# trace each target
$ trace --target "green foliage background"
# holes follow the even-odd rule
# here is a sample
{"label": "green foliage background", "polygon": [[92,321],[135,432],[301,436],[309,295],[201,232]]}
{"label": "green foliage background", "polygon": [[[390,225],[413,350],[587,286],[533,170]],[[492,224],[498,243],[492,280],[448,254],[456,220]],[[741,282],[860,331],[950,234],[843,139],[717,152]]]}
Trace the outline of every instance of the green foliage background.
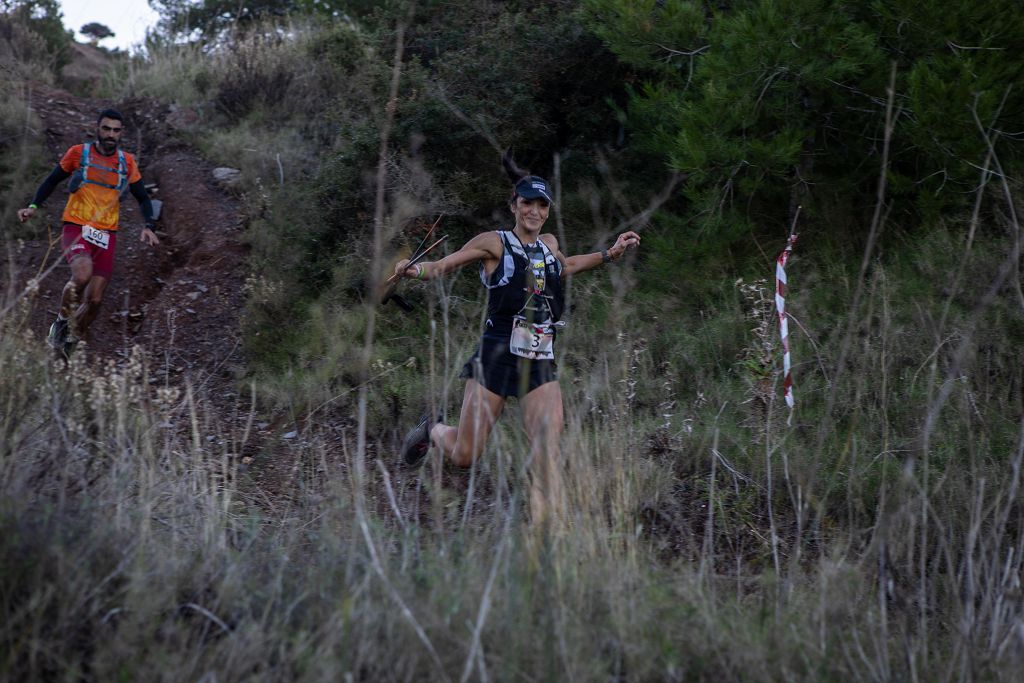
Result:
{"label": "green foliage background", "polygon": [[[496,581],[501,622],[484,633],[497,679],[548,674],[643,680],[931,678],[961,670],[964,678],[1012,680],[1024,658],[1018,645],[1021,426],[1024,320],[1018,213],[1024,105],[1020,91],[1024,18],[1010,0],[932,2],[795,0],[720,3],[653,0],[245,3],[174,0],[157,3],[164,21],[142,57],[122,58],[106,85],[111,99],[143,96],[193,109],[199,122],[190,141],[215,163],[241,167],[251,256],[244,337],[260,408],[280,420],[349,425],[365,386],[369,443],[386,454],[431,397],[451,411],[462,397],[456,372],[476,341],[484,297],[473,272],[405,289],[418,314],[378,309],[369,368],[363,353],[376,281],[373,265],[375,179],[398,24],[404,24],[402,72],[386,163],[386,259],[399,259],[440,212],[453,249],[477,232],[510,225],[498,151],[511,145],[523,166],[560,182],[561,200],[550,225],[568,254],[597,250],[660,196],[642,230],[643,246],[626,262],[573,279],[570,324],[559,343],[576,534],[551,556],[459,507],[469,496],[438,474],[429,491],[430,521],[371,516],[366,532],[352,521],[365,485],[384,503],[390,480],[363,481],[344,463],[328,476],[320,466],[340,448],[328,428],[301,454],[270,443],[261,457],[297,457],[305,500],[269,522],[257,510],[227,514],[231,489],[203,469],[204,452],[187,444],[164,444],[148,460],[116,459],[95,478],[105,497],[137,479],[161,491],[160,513],[199,527],[205,544],[189,545],[165,590],[130,617],[151,630],[165,602],[187,605],[212,592],[249,631],[248,651],[268,642],[295,642],[280,658],[309,679],[361,668],[367,679],[433,669],[359,550],[367,537],[380,541],[387,570],[438,642],[455,643],[440,668],[456,676],[467,656],[462,628],[490,592],[486,560],[501,543],[517,550]],[[799,207],[799,240],[788,272],[797,404],[791,425],[780,400],[780,353],[771,278]],[[40,415],[31,387],[46,387],[53,402],[73,389],[11,343],[0,348],[10,373],[0,375],[17,415]],[[56,53],[37,17],[6,12],[2,43],[25,69],[5,82],[11,94]],[[76,547],[74,537],[37,544],[17,514],[0,507],[4,554],[46,559],[66,544],[102,579],[114,554]],[[10,444],[37,434],[81,433],[88,453],[117,450],[87,438],[91,427],[115,420],[100,408],[66,422],[4,418]],[[503,489],[523,441],[507,421],[477,475],[490,494]],[[46,457],[6,460],[23,481],[49,481]],[[149,434],[158,416],[114,405],[123,430]],[[351,650],[316,631],[335,621],[366,635]],[[24,102],[12,97],[0,112],[4,134],[23,129]],[[251,661],[219,642],[191,663]],[[8,562],[6,580],[27,596],[35,584],[22,563]],[[124,507],[125,528],[149,527],[150,502]],[[12,183],[30,174],[14,154],[6,147],[0,167]],[[187,618],[167,617],[168,633],[206,643]],[[281,546],[308,561],[300,572],[279,562]],[[130,591],[143,592],[150,556],[143,554]],[[160,638],[140,632],[138,648],[163,652]],[[291,611],[306,588],[319,604]],[[264,580],[249,600],[249,573]],[[102,551],[116,541],[84,535]],[[197,490],[208,509],[188,511]],[[86,500],[72,516],[98,515]],[[89,618],[105,625],[106,603]],[[118,431],[118,445],[142,437]],[[160,535],[141,536],[159,550]]]}
{"label": "green foliage background", "polygon": [[[405,24],[402,78],[387,158],[388,255],[395,260],[442,211],[452,249],[479,231],[508,225],[499,150],[511,146],[522,164],[549,178],[558,170],[562,193],[556,229],[568,254],[599,249],[659,194],[673,172],[681,179],[643,226],[644,244],[627,274],[596,272],[577,279],[563,365],[566,378],[586,377],[608,344],[605,326],[628,325],[630,339],[679,385],[723,388],[722,403],[768,402],[763,385],[778,378],[777,344],[752,333],[746,315],[770,316],[771,302],[746,303],[733,282],[767,280],[800,206],[791,309],[809,325],[794,335],[806,415],[836,408],[835,397],[852,388],[829,386],[835,363],[871,362],[868,349],[853,362],[841,349],[843,336],[870,329],[873,301],[863,287],[892,286],[893,297],[946,310],[936,322],[912,321],[916,313],[899,304],[895,317],[941,336],[943,327],[967,322],[984,285],[962,274],[994,267],[1010,225],[997,189],[983,194],[973,215],[978,187],[996,188],[995,163],[1013,183],[1020,171],[1024,105],[1017,88],[1022,62],[1012,52],[1024,31],[1011,1],[957,2],[939,8],[919,3],[798,0],[711,4],[679,1],[493,2],[477,0],[415,3],[254,4],[230,22],[226,3],[206,1],[161,5],[166,28],[189,41],[153,40],[148,57],[125,63],[110,79],[111,91],[154,96],[196,109],[202,119],[194,140],[218,164],[240,164],[245,173],[253,272],[246,318],[248,353],[267,402],[298,413],[343,394],[363,376],[359,352],[377,274],[370,272],[379,135],[398,24]],[[457,356],[468,355],[476,336],[483,295],[472,273],[463,273],[439,288],[408,286],[407,296],[425,312],[409,318],[384,308],[378,320],[378,362],[398,365],[433,352],[422,347],[441,314]],[[432,391],[413,372],[377,384],[371,416],[378,430],[393,434]],[[638,380],[637,396],[652,418],[663,402],[656,373]],[[934,343],[926,334],[897,354],[897,364],[919,364]],[[897,439],[914,440],[916,401],[911,399]],[[959,271],[956,296],[942,304],[941,274]],[[956,244],[977,232],[974,252],[958,260]],[[350,396],[331,404],[341,415],[351,409]],[[892,135],[886,136],[886,106],[892,107]]]}

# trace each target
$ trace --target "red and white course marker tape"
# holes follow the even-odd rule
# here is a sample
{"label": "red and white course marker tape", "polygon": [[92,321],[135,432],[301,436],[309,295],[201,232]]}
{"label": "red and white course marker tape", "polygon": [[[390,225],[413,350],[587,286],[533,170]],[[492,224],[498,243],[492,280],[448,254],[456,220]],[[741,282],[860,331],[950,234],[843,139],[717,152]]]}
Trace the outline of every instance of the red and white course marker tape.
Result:
{"label": "red and white course marker tape", "polygon": [[783,364],[784,380],[783,385],[785,401],[790,410],[790,420],[792,417],[792,411],[795,403],[792,388],[793,383],[792,378],[788,323],[788,319],[785,309],[785,298],[787,282],[785,267],[788,258],[797,239],[797,235],[794,231],[789,237],[786,248],[781,252],[777,259],[776,276],[776,293],[775,298],[780,327],[780,334],[783,350]]}

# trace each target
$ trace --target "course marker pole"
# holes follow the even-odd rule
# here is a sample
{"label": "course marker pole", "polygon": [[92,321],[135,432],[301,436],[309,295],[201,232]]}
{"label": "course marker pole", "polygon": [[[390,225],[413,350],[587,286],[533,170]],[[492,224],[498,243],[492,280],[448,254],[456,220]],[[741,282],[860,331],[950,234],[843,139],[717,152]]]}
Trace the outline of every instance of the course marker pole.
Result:
{"label": "course marker pole", "polygon": [[798,236],[795,231],[796,220],[802,207],[798,207],[786,248],[779,254],[776,264],[776,293],[775,298],[780,327],[780,335],[783,351],[783,370],[784,376],[783,385],[784,397],[790,412],[787,424],[791,424],[793,411],[795,403],[794,399],[788,325],[788,317],[785,310],[785,299],[787,283],[787,276],[785,270],[785,265],[792,251]]}

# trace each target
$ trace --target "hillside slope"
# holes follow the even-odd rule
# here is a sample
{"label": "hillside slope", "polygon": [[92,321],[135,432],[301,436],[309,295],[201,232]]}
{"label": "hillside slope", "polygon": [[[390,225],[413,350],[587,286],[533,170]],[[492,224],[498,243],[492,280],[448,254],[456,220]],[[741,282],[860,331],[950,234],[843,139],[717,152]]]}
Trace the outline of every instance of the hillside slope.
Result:
{"label": "hillside slope", "polygon": [[[242,307],[246,249],[241,240],[242,223],[236,201],[215,186],[209,166],[175,134],[172,112],[150,101],[114,103],[126,115],[125,149],[138,155],[145,182],[164,205],[159,227],[162,243],[153,249],[137,241],[143,222],[137,203],[128,195],[122,203],[122,223],[114,275],[101,313],[91,329],[86,354],[99,359],[126,356],[133,345],[139,344],[147,351],[157,372],[172,378],[189,375],[198,384],[212,377],[225,378],[240,370],[238,319]],[[67,190],[62,187],[50,198],[29,229],[37,233],[46,227],[42,236],[28,240],[5,267],[15,272],[19,285],[43,272],[38,292],[32,303],[29,325],[41,343],[57,309],[68,271],[59,252],[59,224]],[[31,107],[44,123],[46,140],[54,164],[68,147],[91,138],[93,114],[109,103],[75,97],[65,91],[39,86],[32,91]]]}

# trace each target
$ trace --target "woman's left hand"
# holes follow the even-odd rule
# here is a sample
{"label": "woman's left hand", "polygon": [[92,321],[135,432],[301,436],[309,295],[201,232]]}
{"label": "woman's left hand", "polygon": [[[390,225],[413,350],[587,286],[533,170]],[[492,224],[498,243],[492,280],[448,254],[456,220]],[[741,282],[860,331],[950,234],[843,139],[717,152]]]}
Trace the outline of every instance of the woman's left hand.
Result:
{"label": "woman's left hand", "polygon": [[614,245],[608,251],[610,256],[614,259],[618,259],[630,248],[635,248],[639,246],[640,241],[640,237],[635,231],[628,231],[619,235]]}

